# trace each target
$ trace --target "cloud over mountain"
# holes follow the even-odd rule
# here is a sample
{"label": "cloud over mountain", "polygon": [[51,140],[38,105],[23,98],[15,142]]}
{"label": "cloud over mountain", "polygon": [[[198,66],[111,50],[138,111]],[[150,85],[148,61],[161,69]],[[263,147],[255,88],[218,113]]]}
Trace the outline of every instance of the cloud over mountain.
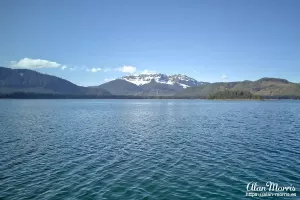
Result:
{"label": "cloud over mountain", "polygon": [[86,71],[95,73],[96,72],[103,70],[100,68],[93,68],[89,69],[90,68],[86,69]]}
{"label": "cloud over mountain", "polygon": [[116,69],[116,70],[121,72],[128,73],[134,73],[136,71],[136,67],[130,66],[124,66],[122,67]]}
{"label": "cloud over mountain", "polygon": [[155,74],[156,72],[157,71],[148,70],[147,69],[143,70],[140,74]]}
{"label": "cloud over mountain", "polygon": [[65,68],[65,66],[56,62],[46,60],[38,59],[24,58],[18,61],[11,61],[9,66],[13,68],[22,68],[31,69],[48,68],[56,68],[60,67]]}

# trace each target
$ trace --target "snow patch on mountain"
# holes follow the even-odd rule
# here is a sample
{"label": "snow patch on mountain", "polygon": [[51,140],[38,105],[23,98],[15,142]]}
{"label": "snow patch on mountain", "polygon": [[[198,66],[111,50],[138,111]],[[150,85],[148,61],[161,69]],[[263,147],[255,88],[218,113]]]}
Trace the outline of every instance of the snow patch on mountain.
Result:
{"label": "snow patch on mountain", "polygon": [[186,88],[190,87],[190,86],[180,83],[178,84],[180,85],[184,88]]}
{"label": "snow patch on mountain", "polygon": [[131,75],[120,78],[139,86],[147,84],[154,80],[156,83],[172,85],[177,84],[184,88],[186,88],[194,86],[198,86],[202,84],[203,84],[203,82],[199,82],[196,80],[192,78],[185,75],[178,74],[169,76],[165,74],[154,73],[152,74],[147,74]]}

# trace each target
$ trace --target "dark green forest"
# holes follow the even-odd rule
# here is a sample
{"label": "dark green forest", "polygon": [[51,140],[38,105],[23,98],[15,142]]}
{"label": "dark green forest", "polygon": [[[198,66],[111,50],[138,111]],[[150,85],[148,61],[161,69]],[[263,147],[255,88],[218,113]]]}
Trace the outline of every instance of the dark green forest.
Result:
{"label": "dark green forest", "polygon": [[203,98],[194,97],[188,98],[184,97],[166,96],[144,96],[124,95],[86,95],[68,94],[48,93],[41,93],[21,92],[16,92],[12,93],[0,93],[0,99],[8,98],[11,99],[205,99]]}
{"label": "dark green forest", "polygon": [[209,95],[208,99],[251,99],[260,100],[261,98],[261,97],[257,95],[253,95],[251,92],[245,91],[239,91],[227,90],[225,91],[220,91]]}
{"label": "dark green forest", "polygon": [[228,90],[226,91],[221,91],[211,94],[207,97],[201,96],[183,96],[185,97],[177,96],[151,96],[117,95],[85,95],[69,94],[47,93],[38,93],[24,92],[4,93],[0,93],[0,99],[249,99],[258,100],[279,99],[277,100],[284,99],[289,99],[300,100],[300,96],[289,95],[281,96],[265,96],[253,95],[252,93],[245,91],[236,91]]}

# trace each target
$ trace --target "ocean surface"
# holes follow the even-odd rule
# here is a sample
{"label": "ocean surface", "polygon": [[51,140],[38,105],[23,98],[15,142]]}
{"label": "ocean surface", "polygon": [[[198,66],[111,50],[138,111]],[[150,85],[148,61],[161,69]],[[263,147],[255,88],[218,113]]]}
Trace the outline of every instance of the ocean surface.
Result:
{"label": "ocean surface", "polygon": [[281,186],[295,186],[297,193],[297,198],[290,197],[286,199],[296,199],[300,197],[300,101],[219,101],[197,100],[0,100],[0,199],[37,199],[116,199],[120,200],[163,199],[173,200],[182,199],[252,199],[245,196],[247,184],[251,181],[263,186],[268,181],[276,182]]}

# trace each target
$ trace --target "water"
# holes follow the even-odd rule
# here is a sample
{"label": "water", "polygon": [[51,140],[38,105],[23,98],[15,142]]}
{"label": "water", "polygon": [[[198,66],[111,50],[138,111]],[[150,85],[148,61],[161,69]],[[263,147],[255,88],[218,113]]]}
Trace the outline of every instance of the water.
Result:
{"label": "water", "polygon": [[266,181],[272,181],[284,186],[294,185],[298,193],[300,189],[300,101],[225,101],[171,100],[0,100],[0,199],[152,199],[245,199],[246,185],[252,181],[264,185]]}

